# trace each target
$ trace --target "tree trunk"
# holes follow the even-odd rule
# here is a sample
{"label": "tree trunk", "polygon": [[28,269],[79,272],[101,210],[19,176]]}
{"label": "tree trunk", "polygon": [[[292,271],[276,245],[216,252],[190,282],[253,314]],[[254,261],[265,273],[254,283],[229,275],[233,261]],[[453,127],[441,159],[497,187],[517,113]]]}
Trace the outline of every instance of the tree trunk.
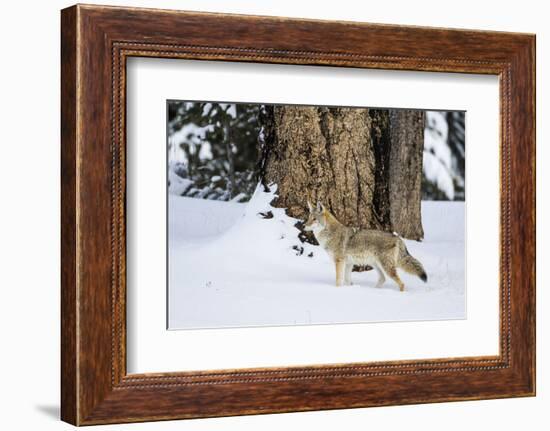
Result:
{"label": "tree trunk", "polygon": [[425,120],[424,111],[402,110],[390,110],[390,138],[389,179],[390,226],[403,237],[420,241],[424,236],[421,217],[421,198],[422,166]]}
{"label": "tree trunk", "polygon": [[260,120],[263,124],[264,136],[260,174],[265,185],[276,183],[278,197],[273,205],[286,208],[289,215],[304,220],[308,214],[307,201],[314,203],[319,201],[329,208],[338,219],[347,226],[394,231],[407,238],[419,239],[423,237],[420,215],[420,189],[422,165],[423,135],[423,113],[406,111],[371,110],[367,109],[288,106],[267,106]]}

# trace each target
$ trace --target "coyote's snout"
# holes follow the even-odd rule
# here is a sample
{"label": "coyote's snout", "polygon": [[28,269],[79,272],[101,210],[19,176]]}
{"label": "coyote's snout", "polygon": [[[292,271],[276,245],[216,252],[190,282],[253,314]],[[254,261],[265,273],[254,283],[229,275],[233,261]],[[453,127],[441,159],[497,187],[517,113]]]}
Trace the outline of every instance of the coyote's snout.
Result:
{"label": "coyote's snout", "polygon": [[397,267],[411,274],[416,275],[426,283],[427,275],[421,263],[409,254],[403,240],[396,235],[378,230],[362,229],[347,227],[340,223],[331,212],[318,202],[315,208],[308,202],[310,214],[305,224],[305,230],[312,231],[320,245],[326,250],[335,263],[336,271],[336,286],[341,286],[343,277],[345,284],[351,285],[351,274],[353,265],[370,265],[377,271],[379,278],[376,286],[380,287],[385,281],[384,273],[394,280],[402,292],[405,287],[397,272]]}

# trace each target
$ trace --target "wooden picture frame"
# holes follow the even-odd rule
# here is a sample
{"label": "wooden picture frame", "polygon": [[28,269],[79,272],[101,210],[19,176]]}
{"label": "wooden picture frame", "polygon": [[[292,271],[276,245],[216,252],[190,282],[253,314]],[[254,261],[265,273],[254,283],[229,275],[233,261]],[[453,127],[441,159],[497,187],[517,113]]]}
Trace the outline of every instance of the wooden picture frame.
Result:
{"label": "wooden picture frame", "polygon": [[[66,422],[81,425],[360,407],[527,396],[535,395],[535,35],[523,34],[232,15],[79,5],[62,10],[61,43],[62,54],[61,133],[62,244],[61,417]],[[500,355],[491,356],[277,368],[147,374],[126,374],[125,193],[125,135],[126,59],[133,56],[330,66],[400,70],[454,72],[498,75],[500,79],[500,210],[500,270]]]}

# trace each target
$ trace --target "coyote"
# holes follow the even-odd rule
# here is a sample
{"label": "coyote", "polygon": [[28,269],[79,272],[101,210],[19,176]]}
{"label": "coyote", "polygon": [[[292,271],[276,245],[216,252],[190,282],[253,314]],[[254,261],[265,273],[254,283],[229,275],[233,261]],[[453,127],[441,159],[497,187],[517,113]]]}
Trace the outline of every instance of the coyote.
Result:
{"label": "coyote", "polygon": [[378,230],[350,228],[340,223],[332,213],[319,202],[315,208],[308,202],[310,215],[305,225],[305,231],[312,231],[319,244],[326,250],[335,263],[336,271],[336,286],[342,286],[342,274],[346,285],[351,285],[351,272],[354,265],[370,265],[377,271],[379,279],[375,287],[381,287],[385,280],[384,272],[398,284],[400,291],[404,291],[405,287],[397,272],[397,267],[411,274],[416,275],[426,283],[427,275],[421,263],[410,255],[402,239],[398,235]]}

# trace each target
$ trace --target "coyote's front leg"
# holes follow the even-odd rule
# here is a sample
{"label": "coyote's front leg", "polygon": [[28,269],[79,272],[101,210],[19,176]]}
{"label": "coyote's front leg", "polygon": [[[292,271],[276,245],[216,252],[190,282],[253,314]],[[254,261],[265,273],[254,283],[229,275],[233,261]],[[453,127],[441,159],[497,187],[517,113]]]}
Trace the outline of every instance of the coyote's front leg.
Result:
{"label": "coyote's front leg", "polygon": [[343,259],[335,259],[336,279],[336,285],[337,287],[342,286],[342,281],[344,270],[345,263]]}
{"label": "coyote's front leg", "polygon": [[351,280],[351,273],[353,268],[353,264],[349,263],[346,263],[345,266],[345,274],[344,281],[346,285],[350,286],[353,284]]}

